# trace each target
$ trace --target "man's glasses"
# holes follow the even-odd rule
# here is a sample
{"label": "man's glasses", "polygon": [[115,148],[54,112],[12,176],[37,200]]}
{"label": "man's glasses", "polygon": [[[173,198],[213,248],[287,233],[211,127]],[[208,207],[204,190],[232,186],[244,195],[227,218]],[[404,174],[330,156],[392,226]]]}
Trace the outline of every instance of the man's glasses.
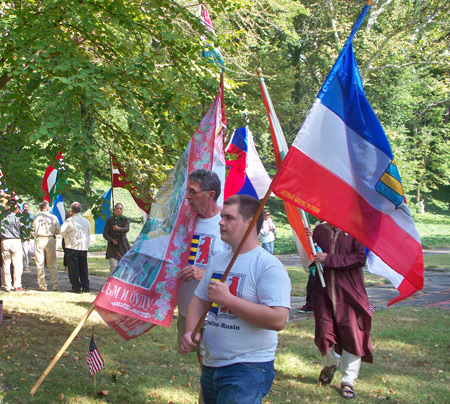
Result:
{"label": "man's glasses", "polygon": [[192,196],[194,196],[199,193],[203,192],[207,192],[209,191],[197,190],[196,190],[192,188],[187,188],[186,191],[186,193]]}

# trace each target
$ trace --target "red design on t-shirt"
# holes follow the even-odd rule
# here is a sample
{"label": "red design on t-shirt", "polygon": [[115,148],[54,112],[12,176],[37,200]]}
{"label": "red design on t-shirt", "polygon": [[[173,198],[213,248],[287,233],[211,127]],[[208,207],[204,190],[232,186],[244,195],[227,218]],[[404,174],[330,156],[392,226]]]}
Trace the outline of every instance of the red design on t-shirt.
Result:
{"label": "red design on t-shirt", "polygon": [[197,263],[206,265],[208,262],[210,249],[211,241],[211,237],[204,237],[202,238],[203,242],[199,247],[199,256],[197,260]]}

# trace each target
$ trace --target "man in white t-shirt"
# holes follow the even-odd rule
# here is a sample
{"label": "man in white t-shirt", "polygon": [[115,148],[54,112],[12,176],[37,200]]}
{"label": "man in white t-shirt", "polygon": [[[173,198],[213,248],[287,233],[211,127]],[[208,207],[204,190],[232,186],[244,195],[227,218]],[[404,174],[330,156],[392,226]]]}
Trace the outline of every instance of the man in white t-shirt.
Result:
{"label": "man in white t-shirt", "polygon": [[203,363],[201,383],[203,397],[205,404],[220,403],[253,404],[262,402],[263,397],[269,393],[274,377],[274,362],[277,343],[277,331],[283,329],[288,319],[290,304],[290,281],[286,270],[278,259],[259,246],[258,236],[263,220],[262,214],[243,246],[229,274],[226,283],[216,282],[220,279],[255,215],[260,203],[257,199],[246,195],[234,195],[226,200],[221,214],[220,229],[222,240],[231,246],[232,251],[222,252],[215,255],[210,262],[205,275],[200,282],[190,303],[186,323],[186,332],[181,341],[181,351],[186,354],[190,352],[199,336],[192,340],[192,333],[209,303],[214,302],[208,314],[204,337],[205,353]]}
{"label": "man in white t-shirt", "polygon": [[[180,271],[179,275],[180,283],[177,299],[178,311],[179,316],[177,325],[178,329],[179,343],[185,332],[185,321],[187,313],[187,309],[197,286],[204,274],[208,263],[213,255],[221,251],[228,250],[229,246],[221,240],[219,224],[221,207],[216,203],[221,193],[221,185],[220,180],[216,173],[210,170],[198,169],[189,174],[187,187],[186,198],[189,202],[191,211],[197,214],[197,220],[190,248],[190,255],[188,265]],[[202,366],[203,355],[201,343],[193,348],[197,355],[200,366]],[[199,403],[203,403],[200,393]]]}

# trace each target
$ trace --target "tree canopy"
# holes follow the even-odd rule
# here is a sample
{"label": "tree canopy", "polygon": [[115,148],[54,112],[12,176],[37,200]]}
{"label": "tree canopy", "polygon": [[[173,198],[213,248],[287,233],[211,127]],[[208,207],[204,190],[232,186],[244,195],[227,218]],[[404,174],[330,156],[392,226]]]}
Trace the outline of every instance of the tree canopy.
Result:
{"label": "tree canopy", "polygon": [[[200,56],[204,46],[198,37],[205,32],[195,8],[186,1],[159,0],[155,1],[61,0],[21,1],[3,1],[0,10],[0,165],[11,188],[40,198],[42,175],[48,164],[54,163],[57,152],[63,148],[69,189],[76,184],[89,192],[93,176],[105,176],[108,171],[108,152],[114,153],[138,187],[152,194],[184,148],[217,90],[220,68]],[[412,196],[450,182],[450,82],[450,19],[450,3],[445,0],[375,0],[363,25],[354,40],[355,51],[368,97],[389,138],[402,174],[405,191]],[[289,144],[293,140],[365,2],[344,0],[313,1],[309,0],[230,0],[205,2],[210,12],[217,35],[207,34],[222,49],[225,66],[226,102],[229,132],[243,123],[241,116],[244,106],[248,109],[249,123],[262,158],[268,162],[273,161],[268,122],[257,83],[255,69],[260,66]],[[243,91],[247,95],[244,103],[241,99]]]}

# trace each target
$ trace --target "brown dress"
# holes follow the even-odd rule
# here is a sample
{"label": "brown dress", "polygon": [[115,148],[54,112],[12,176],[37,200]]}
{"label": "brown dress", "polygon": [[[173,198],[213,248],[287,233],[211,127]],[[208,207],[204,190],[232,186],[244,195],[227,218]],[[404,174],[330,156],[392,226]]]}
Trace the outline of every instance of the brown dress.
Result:
{"label": "brown dress", "polygon": [[[106,258],[114,258],[120,260],[125,253],[130,249],[130,245],[127,237],[127,233],[129,230],[129,220],[123,217],[119,218],[112,216],[107,219],[103,233],[103,237],[108,241],[106,253]],[[118,231],[113,230],[113,225],[115,224],[122,229]],[[119,244],[114,245],[112,241],[113,239],[117,240]]]}
{"label": "brown dress", "polygon": [[326,288],[322,287],[316,271],[312,301],[315,323],[315,343],[324,357],[334,344],[336,353],[341,354],[343,349],[352,354],[361,357],[363,361],[373,363],[373,355],[370,335],[371,325],[371,314],[369,310],[369,300],[366,292],[362,269],[366,259],[364,246],[350,235],[339,229],[334,228],[326,222],[315,227],[312,240],[328,254],[323,264],[324,268],[324,277]]}

